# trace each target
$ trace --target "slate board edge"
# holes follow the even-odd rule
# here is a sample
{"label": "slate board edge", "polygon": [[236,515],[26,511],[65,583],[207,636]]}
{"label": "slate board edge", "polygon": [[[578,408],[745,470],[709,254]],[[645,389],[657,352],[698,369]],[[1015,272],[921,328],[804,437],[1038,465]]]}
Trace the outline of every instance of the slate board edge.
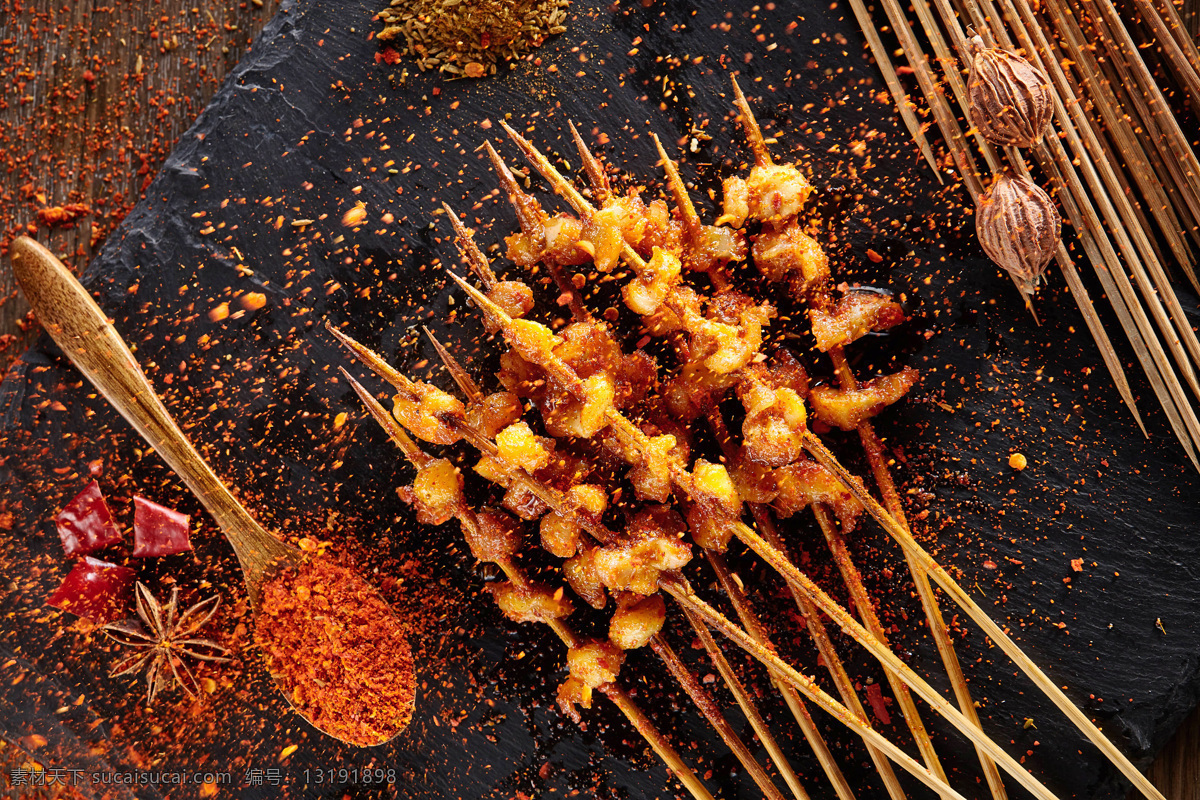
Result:
{"label": "slate board edge", "polygon": [[[282,53],[269,45],[288,36],[303,14],[295,0],[282,0],[279,10],[260,32],[248,52],[228,74],[222,86],[192,124],[182,135],[145,192],[145,198],[137,204],[108,238],[101,250],[80,275],[81,282],[89,286],[101,275],[120,277],[123,273],[132,274],[138,269],[133,245],[141,234],[151,240],[165,234],[163,220],[153,213],[153,197],[169,194],[188,153],[194,148],[198,136],[221,122],[221,111],[236,95],[238,83],[244,76],[257,70],[270,68],[289,56],[286,47]],[[1122,732],[1148,745],[1137,762],[1143,766],[1148,765],[1169,740],[1182,722],[1200,702],[1200,664],[1198,660],[1192,674],[1178,682],[1173,696],[1156,719],[1149,737],[1117,717],[1117,725]],[[26,370],[31,366],[55,360],[60,350],[44,332],[11,368],[0,385],[0,404],[6,403],[13,394],[23,392]],[[1114,767],[1097,785],[1097,797],[1121,797],[1129,785]],[[110,291],[122,291],[122,280],[113,281]]]}

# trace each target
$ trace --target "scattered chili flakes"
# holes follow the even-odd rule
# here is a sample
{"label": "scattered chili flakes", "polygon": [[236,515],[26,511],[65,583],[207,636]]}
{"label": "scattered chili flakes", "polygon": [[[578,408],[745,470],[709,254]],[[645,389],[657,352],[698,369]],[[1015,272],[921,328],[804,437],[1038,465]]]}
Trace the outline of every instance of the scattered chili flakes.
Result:
{"label": "scattered chili flakes", "polygon": [[245,309],[251,311],[257,310],[263,308],[267,303],[267,298],[265,294],[260,292],[247,292],[239,300],[241,306]]}
{"label": "scattered chili flakes", "polygon": [[37,210],[38,221],[44,226],[66,225],[91,214],[90,206],[80,203],[69,203],[61,206],[44,207]]}
{"label": "scattered chili flakes", "polygon": [[891,699],[885,698],[878,683],[871,683],[866,686],[866,692],[868,701],[872,708],[874,714],[881,724],[885,726],[891,724],[891,720],[890,715],[887,709],[887,704]]}

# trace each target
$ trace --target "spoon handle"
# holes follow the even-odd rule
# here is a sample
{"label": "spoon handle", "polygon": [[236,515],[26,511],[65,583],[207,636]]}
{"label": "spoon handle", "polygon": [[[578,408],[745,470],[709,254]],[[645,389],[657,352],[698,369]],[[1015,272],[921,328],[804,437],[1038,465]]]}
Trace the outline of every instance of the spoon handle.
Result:
{"label": "spoon handle", "polygon": [[67,356],[180,477],[213,516],[233,548],[241,564],[252,596],[256,596],[258,586],[272,561],[292,556],[292,549],[263,529],[247,512],[188,441],[158,397],[127,346],[90,294],[49,250],[28,237],[20,237],[11,244],[11,257],[15,276],[42,325]]}

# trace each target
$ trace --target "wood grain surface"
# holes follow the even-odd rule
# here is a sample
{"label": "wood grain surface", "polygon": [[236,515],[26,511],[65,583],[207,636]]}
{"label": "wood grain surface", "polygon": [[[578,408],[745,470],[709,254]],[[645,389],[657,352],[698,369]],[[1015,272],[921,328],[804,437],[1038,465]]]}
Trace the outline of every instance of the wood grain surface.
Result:
{"label": "wood grain surface", "polygon": [[[5,247],[0,262],[0,375],[38,331],[27,319],[28,306],[16,293],[5,245],[18,233],[33,235],[76,271],[83,268],[102,245],[105,236],[134,204],[178,138],[220,86],[226,74],[248,48],[255,35],[275,11],[279,0],[216,2],[212,0],[160,0],[154,3],[116,0],[108,6],[64,0],[4,0],[0,26],[0,162],[6,172],[0,184],[0,223]],[[1200,712],[1192,714],[1149,770],[1149,776],[1170,800],[1200,800]],[[1200,0],[1183,0],[1180,7],[1193,34],[1200,34]]]}

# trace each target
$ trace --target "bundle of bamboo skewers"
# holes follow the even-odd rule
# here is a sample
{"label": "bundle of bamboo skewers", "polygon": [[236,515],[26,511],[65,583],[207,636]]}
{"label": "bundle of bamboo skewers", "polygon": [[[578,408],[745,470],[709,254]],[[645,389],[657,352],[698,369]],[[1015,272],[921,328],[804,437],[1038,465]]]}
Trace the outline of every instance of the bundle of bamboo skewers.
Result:
{"label": "bundle of bamboo skewers", "polygon": [[[899,0],[880,0],[889,29],[894,32],[961,181],[978,204],[989,182],[1010,174],[1029,178],[1030,165],[1014,146],[994,146],[969,122],[969,88],[963,76],[971,61],[971,29],[989,46],[1020,54],[1047,76],[1053,105],[1054,130],[1027,153],[1063,210],[1174,432],[1193,464],[1200,470],[1200,421],[1198,417],[1200,344],[1171,283],[1171,265],[1199,292],[1195,258],[1200,246],[1200,163],[1157,75],[1166,72],[1193,113],[1200,113],[1200,53],[1172,0],[1131,0],[1124,19],[1112,0],[937,0],[912,4],[913,21]],[[1122,397],[1145,435],[1146,431],[1119,358],[1066,247],[1059,245],[1053,254]],[[865,0],[849,0],[904,121],[939,178],[941,170]],[[1135,32],[1153,42],[1162,59],[1155,65],[1133,37]]]}
{"label": "bundle of bamboo skewers", "polygon": [[[844,427],[857,432],[881,501],[808,429],[796,405],[810,390],[789,361],[759,368],[754,301],[731,287],[728,263],[746,257],[746,244],[726,228],[702,224],[673,161],[658,145],[675,208],[678,258],[655,246],[651,259],[634,247],[618,223],[632,206],[610,188],[605,169],[571,128],[590,184],[590,201],[528,140],[502,122],[522,154],[576,214],[551,217],[523,190],[490,143],[486,149],[523,230],[509,239],[509,257],[549,271],[573,320],[560,334],[532,320],[532,289],[520,279],[500,280],[462,221],[447,207],[461,255],[483,289],[451,274],[509,348],[503,359],[506,391],[486,392],[439,341],[433,344],[466,403],[424,381],[412,380],[334,327],[328,328],[351,353],[396,390],[391,413],[347,372],[342,374],[418,473],[406,494],[425,523],[457,519],[475,557],[496,564],[508,579],[492,596],[513,621],[546,623],[568,648],[569,677],[560,689],[559,702],[570,715],[597,691],[620,709],[696,800],[711,800],[706,787],[620,685],[622,650],[649,645],[769,799],[784,796],[715,703],[662,636],[666,595],[698,638],[794,797],[804,800],[808,793],[778,747],[754,701],[718,646],[713,631],[761,662],[787,702],[839,800],[852,800],[854,793],[808,712],[810,702],[861,737],[891,799],[906,796],[892,768],[897,765],[945,798],[963,798],[950,784],[915,703],[918,697],[974,744],[994,800],[1007,797],[1001,771],[1041,800],[1056,796],[983,731],[932,586],[939,586],[1148,799],[1163,797],[937,562],[912,539],[885,452],[869,418],[888,403],[880,399]],[[808,306],[811,320],[851,311],[822,349],[830,357],[842,395],[876,391],[856,378],[843,347],[883,321],[857,316],[851,296],[836,297],[823,253],[804,233],[797,214],[811,188],[796,168],[774,163],[748,103],[735,83],[735,105],[755,159],[748,180],[726,184],[724,223],[740,229],[748,217],[762,221],[762,232],[749,235],[757,268]],[[675,343],[682,400],[709,429],[726,465],[690,459],[665,427],[669,420],[640,418],[613,388],[625,358],[641,364],[589,310],[582,290],[562,267],[587,262],[615,280],[630,278],[621,295],[648,331]],[[894,654],[845,541],[854,517],[841,513],[852,500],[900,545],[958,703],[949,702]],[[765,495],[756,502],[741,497],[748,474],[770,477],[772,470],[746,455],[759,418],[767,419],[770,443],[791,440],[794,452],[773,461],[783,477],[808,476],[800,494],[817,521],[853,602],[854,614],[840,605],[789,558],[775,519],[786,514]],[[440,446],[465,443],[482,457],[474,471],[505,489],[509,511],[539,507],[542,549],[567,561],[550,574],[565,576],[575,596],[600,609],[608,593],[618,601],[607,640],[586,640],[566,622],[573,606],[564,590],[533,578],[516,560],[523,545],[518,521],[500,511],[470,506],[451,461],[428,454],[415,438]],[[785,581],[800,610],[840,700],[777,655],[750,597],[725,564],[723,551],[734,536]],[[605,488],[554,472],[554,442],[533,435],[512,392],[542,412],[547,433],[587,443],[627,461],[638,502],[622,501],[636,536],[605,524]],[[824,625],[828,619],[880,661],[918,750],[920,763],[873,727]],[[688,564],[677,544],[687,529],[734,610],[737,622],[698,596],[681,569]],[[740,445],[719,404],[734,384],[747,412]],[[713,296],[705,297],[681,278],[680,265],[705,275]],[[682,530],[670,523],[664,500],[688,515]],[[787,252],[791,271],[771,272],[780,251]],[[640,237],[653,213],[638,205],[646,218],[634,223]],[[765,182],[770,202],[755,204]],[[594,575],[576,583],[586,566]]]}

